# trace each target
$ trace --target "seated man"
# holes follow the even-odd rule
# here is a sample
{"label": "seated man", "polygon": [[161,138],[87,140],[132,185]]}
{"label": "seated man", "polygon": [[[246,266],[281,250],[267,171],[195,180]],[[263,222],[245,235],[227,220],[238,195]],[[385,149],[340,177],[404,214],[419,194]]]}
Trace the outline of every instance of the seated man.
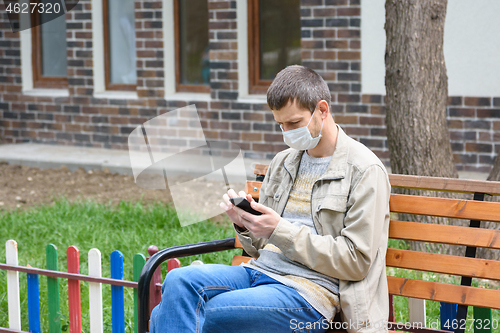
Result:
{"label": "seated man", "polygon": [[[368,148],[347,136],[335,123],[330,111],[330,92],[324,80],[313,70],[300,66],[289,66],[278,73],[267,92],[267,100],[276,121],[282,128],[285,143],[291,148],[277,154],[270,164],[261,188],[259,203],[243,192],[237,194],[232,190],[225,194],[221,205],[233,222],[238,237],[247,253],[255,258],[240,266],[212,265],[191,266],[174,270],[168,273],[162,288],[163,298],[151,315],[151,332],[325,332],[339,310],[349,332],[388,332],[385,324],[388,318],[388,290],[385,269],[385,257],[388,238],[390,186],[386,170],[381,162]],[[263,215],[252,215],[232,205],[228,198],[246,196],[252,207]]]}

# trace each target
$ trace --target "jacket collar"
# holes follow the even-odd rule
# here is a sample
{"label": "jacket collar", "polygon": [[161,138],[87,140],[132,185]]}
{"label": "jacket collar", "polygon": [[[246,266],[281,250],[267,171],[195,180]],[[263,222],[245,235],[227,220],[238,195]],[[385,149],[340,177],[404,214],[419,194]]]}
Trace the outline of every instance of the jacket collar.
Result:
{"label": "jacket collar", "polygon": [[321,178],[324,179],[328,178],[341,179],[345,178],[347,170],[348,162],[347,164],[349,149],[349,141],[350,139],[340,126],[336,125],[338,129],[338,133],[336,145],[332,158],[329,164],[328,168]]}
{"label": "jacket collar", "polygon": [[[345,178],[347,167],[347,160],[349,149],[348,141],[349,137],[345,133],[340,126],[336,125],[338,129],[338,133],[336,145],[332,158],[326,171],[322,176],[321,179],[333,178],[336,179],[341,179]],[[285,168],[290,174],[294,183],[302,155],[306,151],[302,150],[289,149],[292,150],[285,159],[283,163]]]}
{"label": "jacket collar", "polygon": [[285,169],[290,173],[292,179],[292,183],[296,182],[295,181],[295,180],[302,155],[305,151],[303,150],[298,150],[291,148],[290,151],[291,151],[285,159],[283,164]]}

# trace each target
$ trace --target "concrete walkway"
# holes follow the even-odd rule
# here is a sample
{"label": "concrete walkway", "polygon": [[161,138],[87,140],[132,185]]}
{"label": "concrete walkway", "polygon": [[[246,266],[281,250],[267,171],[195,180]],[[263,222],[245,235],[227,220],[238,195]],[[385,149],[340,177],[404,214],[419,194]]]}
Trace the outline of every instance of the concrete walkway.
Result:
{"label": "concrete walkway", "polygon": [[[132,175],[131,159],[127,150],[123,150],[95,148],[54,145],[31,143],[23,143],[19,144],[8,144],[0,145],[0,161],[4,161],[10,164],[16,164],[42,168],[58,168],[64,165],[73,171],[82,166],[85,170],[97,169],[108,169],[112,172]],[[176,155],[175,164],[171,164],[167,166],[169,174],[203,174],[207,168],[206,163],[209,157],[204,157],[191,155],[183,156]],[[241,175],[241,169],[230,164],[233,159],[225,158],[217,158],[216,165],[223,166],[229,164],[225,170],[229,176]],[[253,172],[256,163],[262,163],[267,164],[271,161],[266,159],[258,160],[245,158],[244,161],[247,179],[255,179]],[[146,154],[146,160],[150,159]]]}
{"label": "concrete walkway", "polygon": [[[82,166],[86,170],[107,168],[112,172],[116,172],[122,174],[132,174],[129,152],[125,150],[121,150],[67,146],[52,145],[32,143],[23,143],[21,144],[8,144],[0,145],[0,161],[5,161],[11,164],[17,164],[42,168],[57,168],[64,165],[73,171]],[[167,167],[172,174],[202,174],[206,167],[200,160],[199,156],[185,156],[180,159],[176,157],[176,163]],[[256,163],[268,164],[271,161],[266,159],[258,160],[245,158],[244,161],[247,179],[254,180],[253,170]],[[485,180],[489,174],[474,172],[459,172],[460,178],[469,179]],[[240,168],[230,166],[225,170],[230,175],[237,175],[241,174]],[[232,161],[230,159],[218,158],[217,165],[225,165]]]}

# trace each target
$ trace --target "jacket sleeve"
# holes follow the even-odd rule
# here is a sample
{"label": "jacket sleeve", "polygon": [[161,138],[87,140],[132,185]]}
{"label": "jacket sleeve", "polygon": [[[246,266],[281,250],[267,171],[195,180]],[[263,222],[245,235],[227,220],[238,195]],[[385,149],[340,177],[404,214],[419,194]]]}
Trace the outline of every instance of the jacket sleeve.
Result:
{"label": "jacket sleeve", "polygon": [[[249,231],[241,228],[233,224],[237,236],[245,251],[249,255],[254,258],[258,258],[259,256],[258,250],[264,247],[268,243],[268,239],[257,238]],[[271,173],[271,168],[273,163],[271,162],[268,168],[268,170],[261,186],[259,194],[259,202],[267,207],[268,198],[265,193],[266,193],[265,189],[269,182],[268,175],[272,174]]]}
{"label": "jacket sleeve", "polygon": [[[367,275],[369,269],[377,254],[379,247],[386,247],[389,219],[389,208],[390,186],[386,172],[379,165],[372,165],[361,175],[359,181],[353,185],[348,199],[343,228],[337,238],[330,235],[313,235],[308,228],[294,226],[288,221],[282,218],[268,241],[277,246],[289,259],[299,262],[316,271],[341,280],[359,281]],[[320,221],[325,224],[329,221]]]}

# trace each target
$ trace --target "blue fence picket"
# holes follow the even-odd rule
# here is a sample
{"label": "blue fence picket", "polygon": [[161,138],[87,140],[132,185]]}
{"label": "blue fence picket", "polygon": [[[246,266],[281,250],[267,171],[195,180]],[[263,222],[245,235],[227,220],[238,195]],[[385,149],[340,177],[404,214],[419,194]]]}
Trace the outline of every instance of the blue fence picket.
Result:
{"label": "blue fence picket", "polygon": [[453,325],[456,320],[457,310],[457,304],[453,304],[449,303],[441,302],[440,305],[441,330],[453,330]]}
{"label": "blue fence picket", "polygon": [[40,314],[39,291],[39,278],[37,274],[28,273],[27,276],[28,311],[29,327],[29,331],[32,333],[41,333],[40,322]]}
{"label": "blue fence picket", "polygon": [[[112,312],[112,333],[125,333],[124,303],[124,287],[112,285],[111,288]],[[110,258],[111,274],[111,278],[115,279],[119,279],[123,280],[124,275],[123,266],[123,254],[119,251],[112,251]]]}

